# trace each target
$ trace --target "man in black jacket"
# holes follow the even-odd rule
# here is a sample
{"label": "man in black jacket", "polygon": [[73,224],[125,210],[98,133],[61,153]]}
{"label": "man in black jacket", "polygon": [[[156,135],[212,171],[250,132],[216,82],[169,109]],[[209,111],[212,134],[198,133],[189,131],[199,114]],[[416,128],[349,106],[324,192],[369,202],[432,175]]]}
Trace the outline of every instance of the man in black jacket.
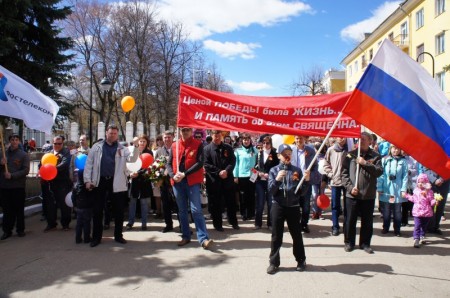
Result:
{"label": "man in black jacket", "polygon": [[[349,252],[353,250],[355,246],[356,230],[357,218],[359,214],[361,218],[361,225],[359,243],[359,248],[370,254],[374,253],[370,245],[373,232],[373,216],[376,194],[377,178],[382,175],[383,170],[381,162],[381,156],[369,147],[372,141],[372,136],[366,132],[362,132],[360,142],[360,156],[358,156],[358,150],[351,151],[346,154],[343,161],[342,176],[342,184],[346,190],[345,205],[346,211],[346,215],[344,227],[344,235],[345,251]],[[356,181],[357,171],[359,167],[357,184]]]}
{"label": "man in black jacket", "polygon": [[223,143],[221,131],[213,129],[212,134],[213,141],[204,148],[204,166],[206,173],[206,188],[208,196],[208,200],[214,228],[218,231],[224,231],[222,224],[222,214],[224,206],[226,205],[228,222],[232,225],[233,229],[239,230],[236,214],[236,209],[234,181],[233,172],[236,162],[236,158],[233,149],[230,145]]}
{"label": "man in black jacket", "polygon": [[296,271],[304,271],[306,267],[306,259],[304,246],[301,232],[300,215],[300,197],[307,189],[310,176],[310,171],[304,170],[305,182],[302,186],[301,190],[296,193],[295,191],[303,175],[301,169],[290,164],[292,154],[292,150],[289,145],[283,144],[278,147],[278,156],[280,160],[280,164],[271,169],[269,175],[269,192],[273,197],[271,213],[273,229],[272,230],[270,260],[270,264],[267,270],[267,274],[273,274],[277,272],[280,264],[280,250],[282,243],[284,228],[284,223],[286,220],[293,242],[293,253],[297,262]]}

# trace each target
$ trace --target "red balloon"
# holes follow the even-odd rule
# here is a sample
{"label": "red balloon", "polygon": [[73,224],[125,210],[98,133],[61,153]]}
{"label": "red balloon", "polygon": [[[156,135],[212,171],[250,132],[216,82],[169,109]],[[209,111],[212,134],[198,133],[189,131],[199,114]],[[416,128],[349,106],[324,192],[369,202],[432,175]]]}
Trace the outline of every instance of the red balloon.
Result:
{"label": "red balloon", "polygon": [[45,164],[40,167],[39,173],[42,179],[49,181],[54,179],[56,177],[57,173],[57,169],[55,165],[51,164]]}
{"label": "red balloon", "polygon": [[152,155],[148,153],[144,153],[140,155],[140,156],[142,163],[142,168],[144,169],[149,167],[154,161],[154,159]]}
{"label": "red balloon", "polygon": [[317,206],[321,209],[325,209],[329,207],[330,203],[330,199],[327,195],[323,194],[322,194],[318,196],[317,201]]}

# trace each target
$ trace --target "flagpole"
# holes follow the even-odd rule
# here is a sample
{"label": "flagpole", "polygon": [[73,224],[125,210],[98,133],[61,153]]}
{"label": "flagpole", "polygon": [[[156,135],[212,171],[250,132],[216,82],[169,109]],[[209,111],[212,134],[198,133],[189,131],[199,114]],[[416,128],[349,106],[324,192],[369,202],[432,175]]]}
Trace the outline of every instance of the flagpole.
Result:
{"label": "flagpole", "polygon": [[[356,170],[355,183],[355,187],[356,189],[358,185],[359,173],[360,164],[358,162],[356,158]],[[360,157],[361,153],[361,139],[359,139],[358,145],[358,149],[357,158]],[[361,125],[361,133],[363,129],[363,125]]]}
{"label": "flagpole", "polygon": [[5,162],[5,173],[9,172],[8,171],[8,167],[6,157],[5,147],[3,133],[3,126],[0,125],[0,140],[2,148],[2,157],[4,158]]}
{"label": "flagpole", "polygon": [[[321,145],[317,151],[307,169],[308,172],[311,169],[315,162],[318,156],[325,145],[331,134],[334,130],[338,122],[342,116],[343,115],[342,111],[340,111],[338,116],[335,120],[327,135],[326,136]],[[302,185],[305,179],[305,176],[303,175],[296,189],[295,188],[295,193],[297,193],[299,189]]]}

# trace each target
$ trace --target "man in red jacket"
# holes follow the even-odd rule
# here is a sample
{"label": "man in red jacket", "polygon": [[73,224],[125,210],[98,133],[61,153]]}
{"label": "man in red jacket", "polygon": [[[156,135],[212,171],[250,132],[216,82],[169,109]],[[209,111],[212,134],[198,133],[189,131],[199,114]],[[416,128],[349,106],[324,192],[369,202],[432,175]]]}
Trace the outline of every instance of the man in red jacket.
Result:
{"label": "man in red jacket", "polygon": [[190,207],[197,233],[197,239],[204,249],[208,249],[212,245],[212,240],[210,240],[206,229],[206,225],[201,206],[200,187],[203,180],[203,146],[201,141],[193,138],[192,133],[192,128],[181,128],[181,139],[172,144],[167,165],[168,173],[170,177],[179,211],[179,219],[181,227],[182,239],[177,245],[181,247],[191,242],[191,237],[188,214],[188,202]]}

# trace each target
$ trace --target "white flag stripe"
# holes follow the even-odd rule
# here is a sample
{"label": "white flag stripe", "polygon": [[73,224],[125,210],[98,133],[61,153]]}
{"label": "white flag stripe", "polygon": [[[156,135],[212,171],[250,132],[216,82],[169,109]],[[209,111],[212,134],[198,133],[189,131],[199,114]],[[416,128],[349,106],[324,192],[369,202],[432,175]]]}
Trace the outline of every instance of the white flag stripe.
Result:
{"label": "white flag stripe", "polygon": [[387,39],[385,39],[379,49],[380,53],[376,55],[371,63],[381,69],[414,92],[420,97],[438,114],[450,124],[450,114],[446,112],[450,109],[450,102],[445,95],[439,88],[436,82],[422,66],[412,59],[405,59],[405,54],[391,42]]}
{"label": "white flag stripe", "polygon": [[5,68],[0,65],[0,76],[1,80],[0,87],[0,115],[11,117],[23,120],[27,127],[45,132],[50,133],[60,107],[50,98],[42,93],[30,84]]}

